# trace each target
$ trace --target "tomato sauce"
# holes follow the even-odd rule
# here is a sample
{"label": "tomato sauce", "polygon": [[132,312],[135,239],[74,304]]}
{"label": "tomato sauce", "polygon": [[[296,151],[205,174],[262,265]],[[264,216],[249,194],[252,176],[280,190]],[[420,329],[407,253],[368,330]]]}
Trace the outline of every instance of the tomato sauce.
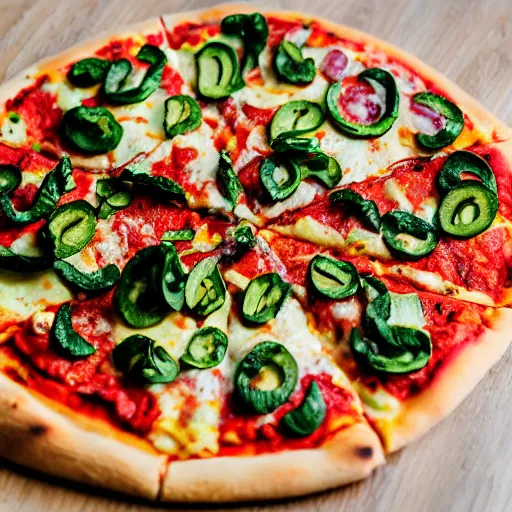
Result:
{"label": "tomato sauce", "polygon": [[[300,382],[300,389],[295,392],[287,403],[277,408],[273,415],[273,420],[259,427],[258,421],[262,418],[258,415],[254,416],[240,411],[232,396],[229,396],[225,402],[221,427],[221,440],[226,432],[235,433],[241,444],[232,445],[225,442],[221,445],[219,456],[235,455],[241,452],[254,454],[277,451],[284,449],[299,449],[312,448],[320,445],[336,432],[328,430],[331,420],[343,416],[357,416],[354,407],[354,397],[350,392],[332,383],[332,377],[324,372],[316,375],[308,374],[303,377]],[[279,422],[284,415],[301,404],[308,388],[313,380],[318,384],[327,407],[326,418],[321,426],[311,435],[303,438],[292,438],[284,434],[279,426]]]}
{"label": "tomato sauce", "polygon": [[48,76],[40,76],[35,83],[23,89],[13,98],[6,102],[6,110],[16,112],[25,121],[27,136],[32,140],[38,143],[48,142],[49,143],[55,143],[58,136],[58,130],[62,117],[63,111],[57,106],[57,98],[55,94],[42,90],[43,84],[47,82]]}
{"label": "tomato sauce", "polygon": [[184,81],[180,74],[174,69],[167,64],[164,68],[162,75],[162,79],[160,87],[165,90],[168,95],[171,96],[177,95],[181,93]]}
{"label": "tomato sauce", "polygon": [[294,29],[298,29],[303,27],[302,23],[295,21],[285,20],[273,17],[267,17],[267,22],[269,31],[269,35],[267,40],[267,44],[272,48],[280,44],[286,34],[290,31]]}
{"label": "tomato sauce", "polygon": [[186,22],[177,25],[170,30],[166,30],[167,39],[170,47],[176,50],[180,49],[183,45],[187,44],[193,47],[205,42],[210,38],[220,33],[220,26],[216,24],[201,24]]}

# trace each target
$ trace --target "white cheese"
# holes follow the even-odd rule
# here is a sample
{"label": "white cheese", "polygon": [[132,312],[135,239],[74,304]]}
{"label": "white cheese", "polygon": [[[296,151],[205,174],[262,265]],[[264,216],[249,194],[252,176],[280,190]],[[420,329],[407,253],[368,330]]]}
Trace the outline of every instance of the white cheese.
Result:
{"label": "white cheese", "polygon": [[57,82],[45,82],[40,89],[56,95],[56,100],[58,107],[64,111],[64,112],[82,104],[83,100],[95,96],[98,90],[98,86],[94,86],[89,88],[80,88],[72,86],[70,82],[63,77],[59,76]]}
{"label": "white cheese", "polygon": [[413,212],[413,206],[404,193],[401,189],[398,183],[392,178],[391,178],[386,181],[383,188],[384,195],[389,199],[398,203],[398,208],[405,211],[409,212]]}
{"label": "white cheese", "polygon": [[302,181],[299,186],[292,195],[282,201],[277,201],[272,205],[263,207],[262,212],[265,217],[269,219],[276,218],[286,211],[290,210],[294,210],[307,205],[311,203],[317,195],[318,191],[322,190],[320,186],[315,183],[310,183]]}
{"label": "white cheese", "polygon": [[13,252],[27,256],[42,256],[42,253],[39,247],[35,233],[26,233],[18,238],[12,243],[10,248]]}
{"label": "white cheese", "polygon": [[0,128],[0,140],[10,143],[15,144],[24,144],[27,139],[26,127],[25,123],[22,118],[17,118],[17,120],[13,120],[7,115],[4,120]]}

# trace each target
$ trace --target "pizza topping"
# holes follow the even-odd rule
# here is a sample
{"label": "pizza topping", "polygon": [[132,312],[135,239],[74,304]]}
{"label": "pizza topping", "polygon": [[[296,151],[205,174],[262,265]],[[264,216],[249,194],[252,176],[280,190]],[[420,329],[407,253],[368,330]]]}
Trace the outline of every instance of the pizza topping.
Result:
{"label": "pizza topping", "polygon": [[221,42],[212,42],[207,44],[196,54],[197,80],[197,88],[198,92],[203,98],[216,100],[222,99],[227,97],[244,86],[243,80],[239,73],[238,62],[238,58],[233,48]]}
{"label": "pizza topping", "polygon": [[362,280],[368,302],[365,314],[365,329],[367,337],[363,336],[359,328],[352,328],[350,335],[350,345],[355,357],[363,363],[380,372],[398,374],[407,373],[421,369],[427,364],[432,354],[432,346],[430,335],[422,329],[425,323],[420,301],[416,294],[390,294],[383,282],[373,277],[368,277]]}
{"label": "pizza topping", "polygon": [[92,292],[102,292],[107,291],[113,287],[120,278],[120,272],[118,267],[114,264],[110,264],[105,267],[90,273],[82,272],[66,261],[58,260],[54,262],[53,267],[58,274],[64,281],[77,289]]}
{"label": "pizza topping", "polygon": [[195,236],[195,232],[191,227],[186,229],[176,230],[169,230],[164,233],[161,238],[162,242],[188,241],[193,240]]}
{"label": "pizza topping", "polygon": [[196,331],[192,337],[186,349],[185,353],[181,356],[181,361],[194,368],[203,369],[213,368],[221,363],[226,353],[228,344],[228,338],[218,327],[208,326]]}
{"label": "pizza topping", "polygon": [[217,182],[222,195],[229,202],[231,210],[235,207],[239,201],[240,197],[243,192],[243,188],[238,177],[234,171],[232,161],[227,151],[221,150],[219,157],[219,165],[217,173]]}
{"label": "pizza topping", "polygon": [[291,101],[280,107],[272,119],[269,132],[271,145],[278,139],[286,139],[314,131],[322,125],[325,119],[325,115],[320,105],[316,103],[304,100]]}
{"label": "pizza topping", "polygon": [[237,367],[235,378],[235,396],[252,412],[266,415],[288,401],[296,385],[298,377],[298,367],[296,361],[287,349],[279,343],[271,341],[265,341],[257,344],[242,360]]}
{"label": "pizza topping", "polygon": [[152,45],[146,44],[139,51],[137,55],[137,59],[150,65],[140,83],[134,87],[133,67],[130,61],[126,59],[120,59],[113,62],[110,66],[106,75],[104,83],[104,93],[107,100],[113,104],[122,105],[141,102],[150,96],[160,85],[162,78],[163,69],[167,61],[165,54],[157,47]]}
{"label": "pizza topping", "polygon": [[94,209],[91,204],[83,200],[77,200],[60,206],[54,211],[50,217],[45,232],[45,240],[49,245],[55,257],[60,259],[69,257],[81,251],[93,239],[96,229],[96,221]]}
{"label": "pizza topping", "polygon": [[5,164],[0,166],[0,194],[8,193],[16,189],[21,185],[22,177],[20,169],[14,165]]}
{"label": "pizza topping", "polygon": [[172,306],[168,303],[167,298],[175,306],[183,305],[183,272],[178,264],[171,263],[175,249],[171,244],[161,244],[161,245],[147,247],[139,251],[128,263],[122,273],[115,295],[115,299],[118,311],[124,320],[132,327],[141,328],[149,327],[162,321]]}
{"label": "pizza topping", "polygon": [[408,212],[396,210],[385,214],[381,219],[382,225],[382,234],[387,245],[398,257],[406,259],[414,259],[429,255],[436,247],[438,243],[437,235],[433,226],[424,220]]}
{"label": "pizza topping", "polygon": [[250,14],[238,14],[226,16],[221,23],[221,29],[224,34],[238,36],[242,39],[244,46],[244,52],[241,64],[242,71],[244,74],[252,70],[253,68],[258,67],[258,57],[264,49],[267,41],[269,31],[265,17],[259,13],[254,13]]}
{"label": "pizza topping", "polygon": [[396,83],[393,77],[388,71],[378,68],[371,68],[361,72],[358,76],[358,80],[368,82],[371,86],[371,81],[375,82],[385,89],[385,107],[384,111],[377,121],[366,124],[359,124],[345,119],[340,111],[340,101],[342,97],[342,84],[339,82],[332,83],[328,88],[325,99],[328,111],[335,125],[344,133],[353,137],[362,138],[379,137],[389,131],[398,116],[399,95]]}
{"label": "pizza topping", "polygon": [[67,75],[68,80],[76,87],[87,88],[103,82],[107,74],[110,64],[108,60],[97,58],[85,58],[73,64]]}
{"label": "pizza topping", "polygon": [[284,39],[280,44],[275,54],[274,62],[274,66],[278,76],[283,81],[294,84],[307,84],[313,81],[316,75],[315,63],[313,58],[304,58],[302,54],[301,49],[291,42]]}
{"label": "pizza topping", "polygon": [[462,112],[455,104],[443,97],[429,92],[422,92],[413,96],[412,101],[431,109],[442,116],[445,120],[445,125],[436,134],[432,135],[424,133],[418,133],[416,137],[419,143],[426,148],[433,150],[441,149],[453,143],[461,132],[464,125],[464,117]]}
{"label": "pizza topping", "polygon": [[294,159],[281,156],[273,155],[263,160],[261,164],[259,173],[261,182],[272,199],[281,201],[292,195],[294,191],[298,188],[301,181],[301,170]]}
{"label": "pizza topping", "polygon": [[465,180],[446,194],[441,203],[439,210],[439,218],[442,229],[450,235],[462,238],[469,238],[478,235],[487,229],[491,225],[495,218],[498,211],[498,200],[497,196],[481,183],[474,180]]}
{"label": "pizza topping", "polygon": [[63,194],[74,189],[76,185],[72,175],[71,163],[68,157],[63,157],[54,169],[47,174],[38,190],[33,202],[32,207],[28,210],[23,212],[19,212],[14,209],[13,205],[6,192],[0,194],[0,208],[9,219],[17,223],[27,224],[48,217],[55,208],[58,201]]}
{"label": "pizza topping", "polygon": [[167,137],[172,138],[179,134],[183,134],[196,129],[202,124],[202,111],[197,101],[190,96],[186,95],[178,95],[168,98],[165,102],[165,106],[164,129]]}
{"label": "pizza topping", "polygon": [[309,279],[315,291],[327,297],[334,299],[344,299],[352,296],[359,290],[359,278],[358,273],[354,265],[348,262],[338,260],[322,255],[317,255],[311,261],[309,268]]}
{"label": "pizza topping", "polygon": [[326,418],[327,411],[327,407],[321,391],[317,383],[313,380],[307,389],[305,396],[301,404],[296,408],[285,414],[281,420],[281,424],[286,432],[293,436],[302,437],[308,436],[314,433],[320,426]]}
{"label": "pizza topping", "polygon": [[71,144],[78,149],[90,154],[100,154],[107,153],[118,146],[123,134],[123,127],[118,123],[113,115],[107,109],[100,107],[91,107],[79,106],[71,109],[66,112],[63,117],[61,126],[64,134]]}
{"label": "pizza topping", "polygon": [[91,355],[96,352],[95,347],[88,342],[73,329],[71,307],[69,302],[61,306],[57,312],[53,324],[51,332],[51,341],[56,351],[69,358],[83,358]]}
{"label": "pizza topping", "polygon": [[487,162],[483,158],[476,154],[468,151],[456,151],[448,156],[437,178],[437,183],[441,192],[445,194],[462,183],[462,175],[470,174],[480,179],[482,184],[493,193],[497,195],[497,189],[496,178],[493,171]]}
{"label": "pizza topping", "polygon": [[146,384],[168,383],[175,380],[179,372],[179,368],[178,364],[168,353],[162,346],[158,345],[154,340],[142,335],[132,335],[124,340],[115,347],[112,353],[114,363],[117,369],[122,372],[125,376],[134,381]]}
{"label": "pizza topping", "polygon": [[100,200],[100,204],[98,208],[98,218],[103,219],[107,219],[112,215],[121,210],[129,206],[131,202],[131,193],[129,187],[119,179],[111,178],[109,179],[104,179],[96,181],[96,194]]}
{"label": "pizza topping", "polygon": [[268,273],[259,276],[251,280],[244,292],[242,310],[242,315],[245,320],[250,323],[263,324],[276,317],[283,304],[291,292],[291,286],[282,280],[280,276],[276,273]]}
{"label": "pizza topping", "polygon": [[0,268],[21,273],[28,273],[41,272],[50,269],[52,266],[52,260],[45,256],[41,257],[37,256],[29,256],[16,253],[10,249],[1,245],[0,246]]}
{"label": "pizza topping", "polygon": [[337,160],[323,153],[319,152],[299,160],[301,175],[301,179],[313,178],[321,182],[328,188],[332,188],[339,184],[342,178],[342,172],[341,167]]}
{"label": "pizza topping", "polygon": [[380,214],[376,203],[372,200],[366,200],[359,194],[349,189],[344,189],[333,192],[329,196],[330,204],[336,204],[341,203],[346,205],[350,213],[356,214],[367,228],[377,233],[380,231],[381,221]]}
{"label": "pizza topping", "polygon": [[344,75],[345,70],[348,64],[348,59],[346,55],[341,50],[337,49],[333,49],[327,53],[322,62],[320,66],[320,69],[325,76],[334,81],[341,81]]}
{"label": "pizza topping", "polygon": [[217,257],[209,257],[196,264],[188,276],[185,287],[185,298],[187,306],[195,313],[202,316],[206,316],[220,308],[224,304],[226,291],[224,282],[219,270]]}

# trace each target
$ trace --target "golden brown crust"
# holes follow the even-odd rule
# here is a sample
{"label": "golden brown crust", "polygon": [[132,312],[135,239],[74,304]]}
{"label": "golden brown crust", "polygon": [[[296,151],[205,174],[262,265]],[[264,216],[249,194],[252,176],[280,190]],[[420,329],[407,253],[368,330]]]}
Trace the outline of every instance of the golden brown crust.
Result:
{"label": "golden brown crust", "polygon": [[[194,11],[163,16],[164,23],[169,27],[173,24],[182,20],[217,21],[230,14],[243,13],[251,13],[258,10],[268,16],[274,16],[290,20],[295,20],[306,23],[315,21],[319,22],[328,30],[341,37],[368,45],[377,50],[381,51],[407,65],[425,79],[432,81],[436,86],[445,91],[470,118],[478,127],[480,134],[478,142],[488,143],[494,140],[505,140],[512,137],[512,128],[507,126],[462,89],[437,71],[411,54],[387,42],[353,28],[339,24],[315,15],[291,11],[275,11],[271,9],[267,9],[265,4],[260,10],[257,5],[243,4],[234,4],[221,4],[208,10]],[[454,144],[455,150],[471,144],[477,141],[472,140],[470,144],[457,140]]]}
{"label": "golden brown crust", "polygon": [[385,462],[379,438],[366,423],[358,423],[339,432],[333,439],[316,449],[290,451],[246,457],[222,457],[171,462],[163,481],[161,496],[162,501],[195,502],[220,502],[271,499],[303,495],[324,490],[359,480],[369,476],[374,469]]}
{"label": "golden brown crust", "polygon": [[41,397],[34,395],[4,375],[0,374],[0,455],[16,463],[59,477],[151,499],[157,499],[161,477],[165,469],[166,457],[152,452],[127,442],[128,435],[121,434],[122,441],[109,436],[94,421],[88,422],[82,417],[79,425],[68,416],[47,405]]}
{"label": "golden brown crust", "polygon": [[399,416],[393,420],[392,424],[377,423],[377,427],[381,432],[387,453],[396,451],[420,437],[452,412],[474,388],[492,366],[500,359],[512,340],[512,310],[504,309],[494,310],[491,322],[492,327],[488,329],[480,339],[464,348],[451,360],[446,361],[431,386],[416,396],[403,402]]}

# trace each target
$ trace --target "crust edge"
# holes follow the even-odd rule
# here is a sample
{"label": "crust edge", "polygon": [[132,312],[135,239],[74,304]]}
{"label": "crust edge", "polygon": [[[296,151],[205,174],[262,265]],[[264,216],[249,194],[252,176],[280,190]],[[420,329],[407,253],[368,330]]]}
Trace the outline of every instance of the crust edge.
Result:
{"label": "crust edge", "polygon": [[357,423],[340,432],[333,438],[318,448],[244,457],[229,457],[171,462],[163,481],[160,500],[170,502],[223,502],[273,499],[300,496],[347,484],[367,477],[385,461],[380,441],[375,432],[365,423]]}
{"label": "crust edge", "polygon": [[13,462],[54,476],[150,499],[156,499],[160,489],[161,476],[165,470],[166,457],[157,455],[78,425],[65,415],[54,410],[24,388],[4,375],[0,373],[0,455]]}
{"label": "crust edge", "polygon": [[481,380],[490,368],[495,365],[505,352],[512,340],[512,310],[503,308],[496,310],[496,317],[491,320],[492,325],[479,340],[465,348],[453,360],[448,361],[435,381],[426,391],[404,402],[400,415],[391,425],[385,440],[386,453],[395,452],[422,436],[447,416],[465,399]]}

